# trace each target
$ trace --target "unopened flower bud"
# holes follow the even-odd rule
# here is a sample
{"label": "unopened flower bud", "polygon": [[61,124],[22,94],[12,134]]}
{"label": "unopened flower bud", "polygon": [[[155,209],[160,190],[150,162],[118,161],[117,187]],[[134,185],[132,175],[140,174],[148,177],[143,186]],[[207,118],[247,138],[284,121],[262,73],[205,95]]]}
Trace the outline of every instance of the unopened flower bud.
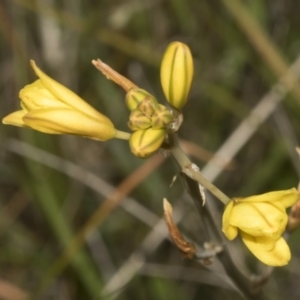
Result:
{"label": "unopened flower bud", "polygon": [[144,113],[146,116],[151,117],[152,115],[155,111],[158,105],[156,100],[153,97],[147,96],[143,101],[138,104],[137,109]]}
{"label": "unopened flower bud", "polygon": [[130,90],[127,92],[125,101],[128,108],[131,111],[137,108],[138,105],[144,100],[148,98],[152,99],[154,102],[158,102],[156,100],[151,94],[144,90],[139,88],[134,88]]}
{"label": "unopened flower bud", "polygon": [[166,130],[164,129],[159,129],[147,128],[149,129],[135,131],[131,136],[129,140],[129,143],[131,151],[134,155],[141,158],[145,158],[148,157],[156,152],[160,147],[164,140],[166,134]]}
{"label": "unopened flower bud", "polygon": [[165,52],[161,63],[160,74],[161,78],[161,82],[164,94],[169,104],[173,107],[179,110],[185,105],[189,91],[191,86],[193,74],[193,59],[190,50],[188,46],[180,42],[172,42],[167,48]]}
{"label": "unopened flower bud", "polygon": [[159,104],[157,107],[157,108],[152,116],[151,121],[152,119],[152,128],[155,129],[163,128],[173,121],[173,117],[170,111],[163,105]]}
{"label": "unopened flower bud", "polygon": [[134,131],[139,130],[141,130],[149,128],[151,125],[151,119],[148,117],[142,112],[137,109],[136,109],[132,111],[130,115],[128,125],[130,129]]}

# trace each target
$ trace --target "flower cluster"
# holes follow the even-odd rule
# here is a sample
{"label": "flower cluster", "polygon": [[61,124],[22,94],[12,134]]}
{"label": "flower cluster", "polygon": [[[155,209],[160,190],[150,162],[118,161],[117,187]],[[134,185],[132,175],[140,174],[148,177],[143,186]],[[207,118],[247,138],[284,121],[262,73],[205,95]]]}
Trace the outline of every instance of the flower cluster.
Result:
{"label": "flower cluster", "polygon": [[[127,106],[131,112],[129,119],[128,126],[134,131],[130,138],[129,143],[132,153],[137,156],[144,158],[150,156],[160,147],[164,140],[167,133],[168,125],[174,121],[173,116],[166,106],[159,104],[155,98],[146,91],[138,88],[134,88],[127,93],[126,100]],[[191,53],[187,45],[179,42],[173,42],[167,48],[163,57],[161,65],[161,84],[167,101],[173,109],[180,111],[186,102],[191,85],[193,73],[193,61]]]}
{"label": "flower cluster", "polygon": [[128,127],[135,132],[133,132],[129,140],[130,149],[134,155],[143,158],[150,156],[160,147],[164,140],[167,132],[167,126],[173,121],[173,117],[170,111],[164,106],[158,103],[154,97],[146,91],[139,88],[133,88],[126,94],[126,102],[127,106],[131,112],[129,118]]}
{"label": "flower cluster", "polygon": [[[33,83],[24,87],[20,92],[21,105],[22,109],[10,114],[3,119],[3,123],[23,127],[28,127],[45,133],[56,134],[72,134],[103,141],[114,138],[127,139],[131,150],[134,155],[144,158],[154,154],[161,146],[167,133],[168,126],[173,120],[173,116],[170,110],[158,103],[156,99],[147,92],[137,87],[133,83],[105,65],[117,79],[116,83],[127,87],[126,103],[130,111],[128,126],[133,130],[132,134],[115,129],[111,120],[96,110],[77,95],[67,88],[51,78],[40,70],[32,60],[31,65],[39,79]],[[192,58],[189,48],[181,42],[173,42],[167,49],[162,60],[161,71],[161,78],[162,86],[168,102],[175,109],[180,110],[186,102],[187,94],[190,88],[193,71]]]}
{"label": "flower cluster", "polygon": [[[31,60],[31,66],[39,79],[23,88],[19,94],[21,101],[21,110],[11,113],[3,119],[3,123],[23,127],[28,127],[45,133],[56,134],[73,134],[101,141],[117,138],[128,140],[131,151],[135,156],[143,158],[148,157],[157,151],[163,144],[170,130],[176,131],[182,119],[180,112],[186,103],[193,76],[193,60],[190,50],[187,45],[179,42],[173,42],[167,48],[162,59],[160,71],[162,89],[171,110],[161,104],[150,94],[133,83],[99,60],[93,61],[94,65],[108,77],[124,88],[127,94],[125,101],[130,112],[128,126],[134,132],[130,133],[117,130],[111,120],[93,108],[81,98],[70,90],[45,74]],[[244,243],[257,258],[267,265],[280,266],[287,264],[291,256],[289,248],[282,235],[286,227],[288,219],[286,212],[286,208],[293,205],[299,198],[299,194],[296,188],[284,191],[272,192],[260,195],[243,198],[235,198],[227,204],[223,216],[223,232],[229,240],[235,239],[239,232]]]}
{"label": "flower cluster", "polygon": [[294,188],[288,190],[271,192],[260,195],[252,196],[244,198],[235,198],[227,204],[223,216],[223,232],[229,240],[235,239],[239,232],[244,243],[257,258],[264,263],[271,266],[281,266],[287,264],[291,256],[289,248],[282,235],[286,227],[288,219],[286,212],[286,208],[292,206],[299,198],[299,192]]}

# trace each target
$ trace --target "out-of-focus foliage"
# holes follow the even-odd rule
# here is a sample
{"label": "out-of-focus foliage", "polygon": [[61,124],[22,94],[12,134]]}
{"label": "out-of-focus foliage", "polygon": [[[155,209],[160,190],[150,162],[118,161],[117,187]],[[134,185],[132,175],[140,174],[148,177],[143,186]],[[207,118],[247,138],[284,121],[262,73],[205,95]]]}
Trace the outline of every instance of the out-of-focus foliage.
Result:
{"label": "out-of-focus foliage", "polygon": [[[103,143],[72,136],[51,136],[29,130],[0,125],[0,132],[0,206],[0,298],[19,300],[36,293],[36,299],[102,299],[101,290],[114,291],[112,277],[122,269],[129,282],[118,293],[117,299],[244,299],[234,291],[223,287],[216,288],[215,278],[209,277],[200,263],[183,261],[172,243],[165,239],[159,241],[153,233],[153,225],[162,215],[162,198],[167,197],[171,203],[180,203],[185,215],[179,227],[197,241],[202,241],[194,207],[184,192],[179,177],[170,188],[174,176],[178,171],[172,161],[159,162],[156,155],[150,163],[132,156],[127,142],[114,140]],[[202,168],[211,155],[217,151],[244,118],[277,81],[278,77],[268,62],[268,56],[262,56],[250,38],[226,7],[226,1],[145,0],[99,1],[65,0],[60,1],[2,0],[0,4],[0,92],[1,118],[19,108],[18,92],[21,88],[36,79],[28,60],[33,59],[51,77],[67,86],[112,120],[118,129],[128,131],[127,124],[129,113],[125,103],[125,93],[92,66],[91,60],[99,57],[106,63],[166,104],[159,81],[159,64],[163,51],[170,42],[177,40],[188,44],[194,57],[195,69],[189,100],[183,109],[184,121],[179,133],[186,142],[186,150]],[[294,149],[299,143],[300,100],[293,94],[285,99],[236,156],[231,168],[224,170],[215,183],[230,197],[244,197],[273,190],[288,189],[298,184],[299,162]],[[270,39],[289,66],[300,54],[300,2],[279,0],[248,0],[240,1]],[[263,289],[270,299],[298,299],[300,274],[300,230],[293,233],[289,241],[293,258],[290,264],[275,271]],[[100,207],[96,220],[104,219],[93,234],[84,236],[85,244],[72,261],[63,268],[64,261],[57,260],[74,235],[81,232],[82,227]],[[104,201],[111,187],[119,187],[120,192],[129,191],[131,199],[126,199],[113,211],[110,206],[111,201]],[[54,281],[47,281],[52,265],[62,267],[62,272],[57,271]],[[130,267],[139,263],[143,259],[143,266],[135,272]],[[146,173],[151,173],[141,182],[137,181]],[[249,253],[249,264],[255,261]],[[128,177],[136,170],[135,176]],[[119,186],[126,179],[126,184]]]}

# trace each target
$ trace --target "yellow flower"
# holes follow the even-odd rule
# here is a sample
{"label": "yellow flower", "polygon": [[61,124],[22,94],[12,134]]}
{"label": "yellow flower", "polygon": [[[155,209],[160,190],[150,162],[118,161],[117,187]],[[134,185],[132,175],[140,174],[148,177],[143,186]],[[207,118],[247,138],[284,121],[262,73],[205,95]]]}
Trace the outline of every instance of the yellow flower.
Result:
{"label": "yellow flower", "polygon": [[[31,65],[39,79],[33,83],[24,87],[19,94],[22,110],[17,111],[7,116],[3,119],[3,123],[18,126],[31,128],[45,133],[56,134],[71,134],[83,136],[98,140],[104,141],[118,136],[121,133],[115,129],[113,124],[110,119],[100,113],[73,92],[51,78],[44,73],[35,65],[34,61],[31,61]],[[129,134],[124,133],[128,140]]]}
{"label": "yellow flower", "polygon": [[173,107],[179,110],[185,105],[189,91],[191,86],[193,74],[193,59],[190,50],[188,46],[180,42],[172,42],[168,47],[165,52],[161,63],[160,72],[161,83],[163,90],[165,96],[169,104]]}
{"label": "yellow flower", "polygon": [[264,263],[271,266],[281,266],[287,264],[291,257],[291,253],[287,244],[281,236],[286,227],[288,218],[285,209],[293,205],[299,199],[299,192],[294,188],[288,190],[271,192],[260,195],[252,196],[244,198],[235,198],[227,204],[223,216],[223,226],[222,230],[229,240],[233,240],[239,232],[244,243],[257,258]]}

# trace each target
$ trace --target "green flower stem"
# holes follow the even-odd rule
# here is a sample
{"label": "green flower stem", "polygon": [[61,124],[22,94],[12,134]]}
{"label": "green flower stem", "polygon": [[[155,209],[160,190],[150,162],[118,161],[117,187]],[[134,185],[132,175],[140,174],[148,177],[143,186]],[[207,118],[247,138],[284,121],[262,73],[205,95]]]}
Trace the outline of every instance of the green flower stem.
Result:
{"label": "green flower stem", "polygon": [[174,134],[169,134],[170,150],[172,155],[180,167],[182,172],[192,179],[198,182],[208,190],[225,205],[232,200],[227,196],[213,184],[206,179],[201,173],[198,167],[193,163],[191,161],[183,151],[180,147],[177,139]]}
{"label": "green flower stem", "polygon": [[117,130],[116,131],[115,138],[126,140],[130,140],[129,139],[131,135],[130,133]]}

